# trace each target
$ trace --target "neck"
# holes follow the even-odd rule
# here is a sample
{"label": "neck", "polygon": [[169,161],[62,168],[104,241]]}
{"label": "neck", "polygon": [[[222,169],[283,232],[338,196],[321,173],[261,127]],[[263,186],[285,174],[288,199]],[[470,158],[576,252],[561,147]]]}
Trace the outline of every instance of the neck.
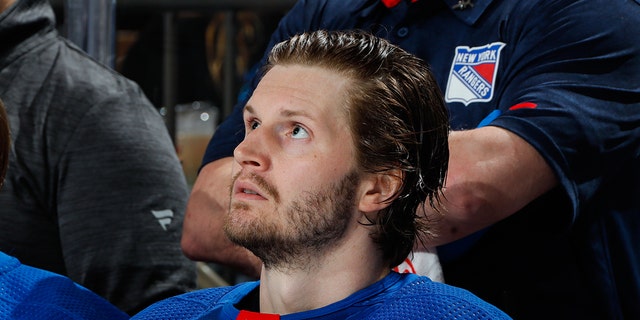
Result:
{"label": "neck", "polygon": [[263,267],[260,279],[260,312],[267,313],[288,314],[320,308],[341,300],[358,291],[378,281],[386,276],[390,270],[382,260],[380,251],[375,246],[369,235],[370,230],[366,227],[359,224],[349,231],[340,243],[324,252],[317,253],[312,260],[302,256],[296,261],[305,261],[305,265],[300,265],[290,268],[268,268]]}

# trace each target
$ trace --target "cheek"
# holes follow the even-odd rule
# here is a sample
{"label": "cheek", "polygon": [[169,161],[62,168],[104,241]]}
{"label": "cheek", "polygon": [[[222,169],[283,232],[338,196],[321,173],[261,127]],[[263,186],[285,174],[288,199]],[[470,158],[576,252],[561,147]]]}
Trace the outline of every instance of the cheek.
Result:
{"label": "cheek", "polygon": [[276,176],[282,177],[278,184],[280,186],[278,191],[286,192],[299,193],[307,190],[316,190],[335,183],[344,177],[347,172],[348,163],[333,161],[336,159],[330,159],[319,157],[314,157],[311,161],[301,162],[290,162],[289,165],[280,168],[279,172]]}
{"label": "cheek", "polygon": [[237,161],[235,157],[234,157],[232,162],[231,165],[231,176],[234,177],[238,174],[241,170],[242,169],[240,165]]}
{"label": "cheek", "polygon": [[277,185],[280,191],[290,190],[292,192],[297,193],[300,189],[311,190],[331,184],[335,183],[344,177],[354,166],[354,161],[353,151],[348,144],[343,141],[332,141],[332,143],[316,144],[313,150],[304,146],[300,146],[293,148],[282,157],[278,157],[273,159],[275,177],[280,177],[281,179]]}
{"label": "cheek", "polygon": [[307,141],[303,140],[297,140],[283,139],[282,144],[282,149],[283,153],[282,153],[285,157],[290,158],[291,161],[296,160],[296,158],[301,158],[305,160],[313,156],[313,152],[316,151]]}

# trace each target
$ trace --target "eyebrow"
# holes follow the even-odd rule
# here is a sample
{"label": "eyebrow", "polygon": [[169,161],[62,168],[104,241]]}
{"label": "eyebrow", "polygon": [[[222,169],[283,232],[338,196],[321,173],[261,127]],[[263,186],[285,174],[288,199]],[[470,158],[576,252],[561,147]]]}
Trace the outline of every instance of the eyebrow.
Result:
{"label": "eyebrow", "polygon": [[255,113],[255,111],[253,107],[251,105],[247,104],[246,104],[243,109],[243,112]]}
{"label": "eyebrow", "polygon": [[[280,112],[280,115],[286,117],[300,116],[312,119],[311,115],[303,110],[293,110],[285,109]],[[244,112],[247,112],[253,114],[255,113],[255,109],[250,105],[246,104],[244,108]]]}

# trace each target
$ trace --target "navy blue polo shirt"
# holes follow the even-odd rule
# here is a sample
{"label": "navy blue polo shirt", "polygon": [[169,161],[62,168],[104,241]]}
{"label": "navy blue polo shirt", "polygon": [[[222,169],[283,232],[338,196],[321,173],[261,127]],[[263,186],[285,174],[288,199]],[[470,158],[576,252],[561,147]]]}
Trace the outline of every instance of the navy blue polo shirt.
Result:
{"label": "navy blue polo shirt", "polygon": [[[544,157],[558,178],[559,186],[531,203],[520,211],[486,230],[469,250],[457,255],[448,255],[451,246],[440,248],[446,282],[466,288],[518,318],[558,317],[563,318],[640,318],[640,40],[640,4],[631,0],[494,1],[486,0],[472,1],[473,6],[455,9],[458,0],[401,1],[391,8],[373,0],[300,0],[284,18],[272,37],[269,47],[297,33],[320,29],[362,29],[372,31],[430,63],[448,106],[453,130],[470,129],[482,125],[500,126],[522,137]],[[244,136],[242,110],[246,99],[242,99],[213,136],[202,164],[230,155]],[[259,79],[253,78],[252,89]]]}

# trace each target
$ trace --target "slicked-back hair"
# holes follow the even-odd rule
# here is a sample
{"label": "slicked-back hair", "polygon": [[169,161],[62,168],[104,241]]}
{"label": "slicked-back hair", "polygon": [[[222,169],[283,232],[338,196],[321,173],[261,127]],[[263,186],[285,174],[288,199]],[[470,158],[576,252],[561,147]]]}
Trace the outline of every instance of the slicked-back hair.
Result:
{"label": "slicked-back hair", "polygon": [[275,65],[297,65],[327,68],[353,81],[346,91],[345,111],[348,116],[356,150],[357,169],[370,173],[388,173],[398,169],[401,171],[402,186],[397,193],[388,199],[390,205],[367,223],[375,227],[372,237],[382,250],[384,259],[393,267],[401,263],[412,250],[417,237],[433,235],[429,223],[417,210],[421,203],[435,208],[440,199],[448,164],[449,153],[448,146],[449,118],[442,95],[428,66],[420,59],[383,39],[362,31],[319,31],[300,34],[276,45],[271,51],[263,75]]}
{"label": "slicked-back hair", "polygon": [[10,149],[10,134],[8,120],[6,111],[2,100],[0,100],[0,189],[4,183],[6,172],[8,165]]}

